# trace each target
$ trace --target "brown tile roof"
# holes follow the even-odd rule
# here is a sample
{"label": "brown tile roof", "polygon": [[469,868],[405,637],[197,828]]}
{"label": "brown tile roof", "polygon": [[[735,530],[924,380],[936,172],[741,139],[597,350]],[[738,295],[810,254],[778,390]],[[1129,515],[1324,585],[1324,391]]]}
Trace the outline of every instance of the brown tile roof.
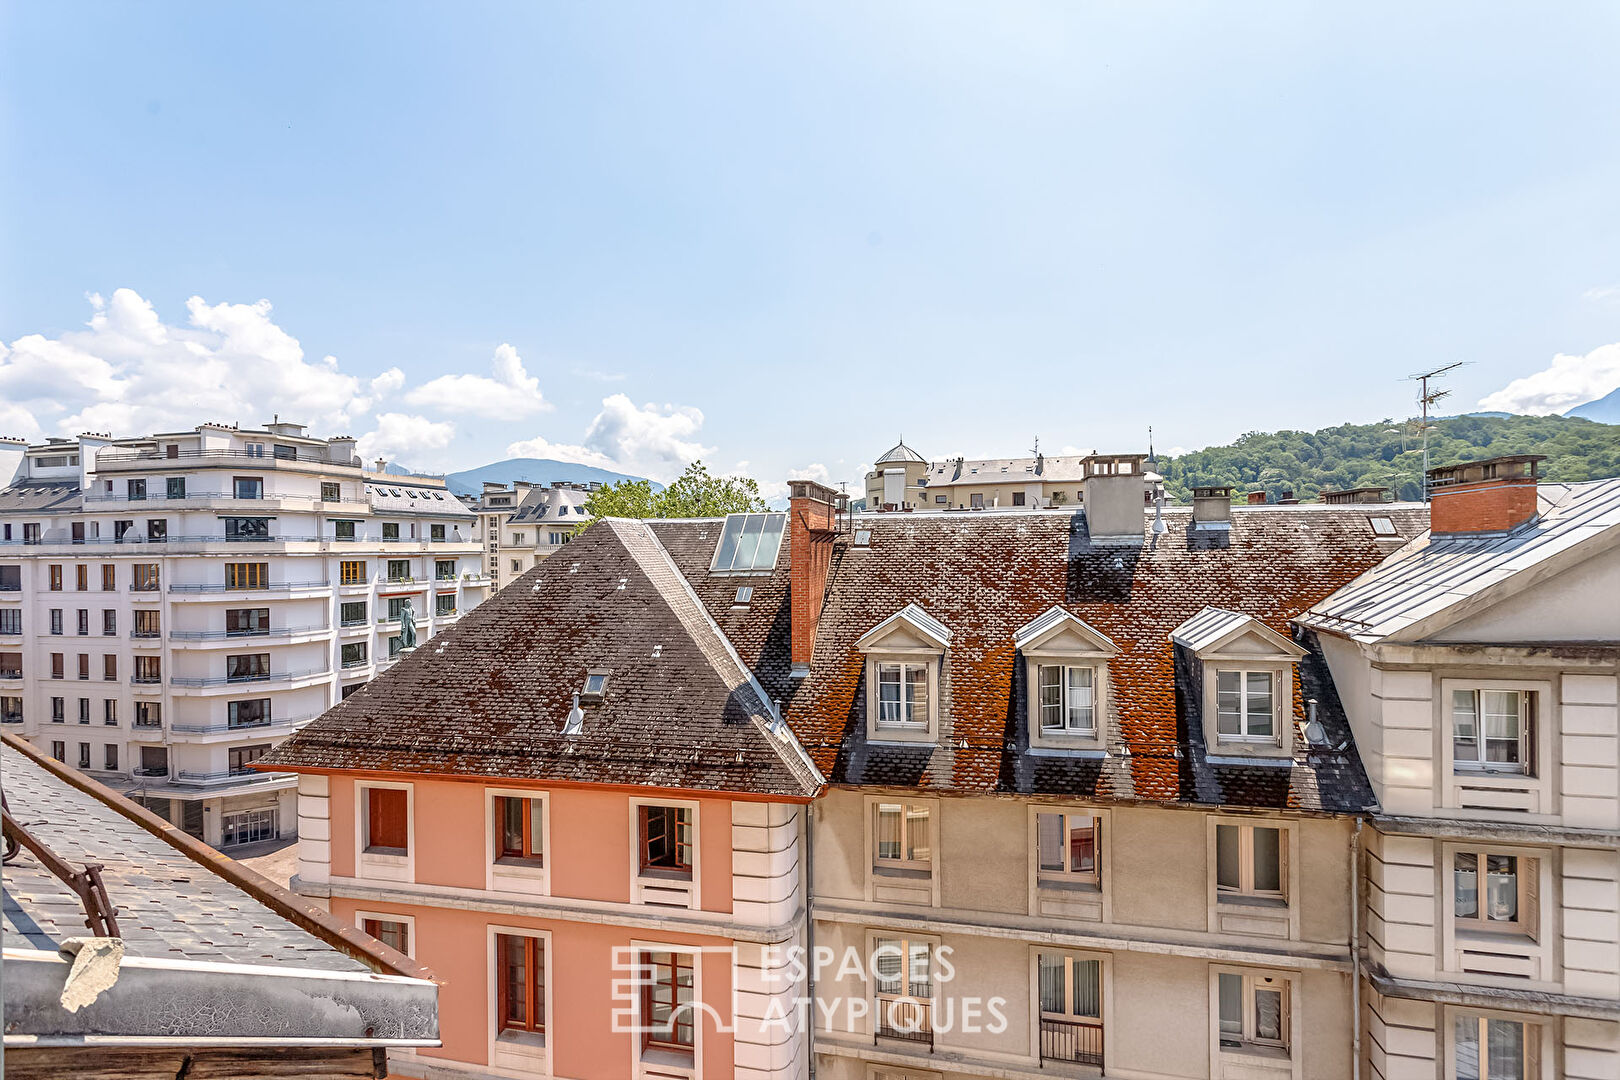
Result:
{"label": "brown tile roof", "polygon": [[[803,797],[818,791],[822,780],[783,727],[773,733],[771,705],[643,523],[615,520],[601,523],[465,616],[457,627],[435,638],[262,759],[263,767],[407,772],[648,786]],[[582,702],[583,732],[572,736],[562,734],[573,698],[592,669],[610,672],[601,702]]]}
{"label": "brown tile roof", "polygon": [[[787,721],[833,783],[921,786],[966,792],[1016,792],[1343,811],[1366,808],[1374,802],[1324,661],[1309,634],[1294,638],[1309,653],[1297,666],[1295,718],[1302,728],[1307,700],[1314,697],[1331,746],[1349,743],[1341,752],[1310,750],[1297,730],[1294,766],[1214,764],[1205,759],[1199,708],[1169,632],[1209,605],[1252,615],[1280,634],[1289,635],[1291,619],[1380,561],[1393,544],[1375,539],[1363,507],[1234,508],[1231,532],[1191,531],[1188,511],[1166,511],[1167,533],[1150,547],[1092,546],[1082,516],[1050,512],[1006,515],[877,515],[859,518],[858,528],[872,530],[869,549],[840,538],[834,554],[811,675],[797,685],[788,678],[786,567],[755,583],[754,602],[747,614],[728,611],[736,582],[705,577],[717,529],[712,523],[653,523],[654,531],[772,694],[785,700]],[[1058,604],[1113,640],[1121,650],[1110,663],[1109,756],[1103,759],[1029,753],[1024,679],[1012,642],[1018,627]],[[941,669],[942,731],[939,746],[916,748],[866,743],[864,663],[853,642],[908,603],[916,603],[951,629],[952,643]],[[1383,507],[1404,540],[1428,525],[1422,508]]]}

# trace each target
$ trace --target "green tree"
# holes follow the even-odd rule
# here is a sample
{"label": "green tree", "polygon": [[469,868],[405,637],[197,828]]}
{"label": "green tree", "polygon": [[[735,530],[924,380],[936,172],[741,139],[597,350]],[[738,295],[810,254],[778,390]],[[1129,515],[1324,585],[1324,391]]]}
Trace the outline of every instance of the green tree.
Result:
{"label": "green tree", "polygon": [[711,474],[701,461],[693,461],[680,477],[663,490],[655,492],[648,481],[624,481],[603,487],[589,496],[584,508],[592,521],[601,517],[653,518],[717,517],[732,513],[768,511],[755,481],[745,477],[718,477]]}

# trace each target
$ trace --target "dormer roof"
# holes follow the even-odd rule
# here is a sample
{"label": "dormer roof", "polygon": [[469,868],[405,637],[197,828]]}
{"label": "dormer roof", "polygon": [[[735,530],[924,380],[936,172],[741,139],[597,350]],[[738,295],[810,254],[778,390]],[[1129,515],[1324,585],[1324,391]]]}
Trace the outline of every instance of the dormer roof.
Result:
{"label": "dormer roof", "polygon": [[1118,652],[1119,648],[1111,638],[1060,606],[1055,606],[1021,626],[1014,634],[1013,645],[1020,651],[1029,651],[1060,640],[1067,635],[1078,637],[1090,650],[1110,656]]}
{"label": "dormer roof", "polygon": [[880,622],[858,640],[854,647],[858,650],[864,651],[891,637],[902,625],[912,628],[926,640],[933,642],[941,650],[950,648],[951,631],[942,623],[931,616],[918,605],[913,602]]}
{"label": "dormer roof", "polygon": [[1169,635],[1174,643],[1187,648],[1200,657],[1240,655],[1263,657],[1268,654],[1286,656],[1297,660],[1305,655],[1306,651],[1253,616],[1213,606],[1206,606],[1201,611],[1172,630]]}

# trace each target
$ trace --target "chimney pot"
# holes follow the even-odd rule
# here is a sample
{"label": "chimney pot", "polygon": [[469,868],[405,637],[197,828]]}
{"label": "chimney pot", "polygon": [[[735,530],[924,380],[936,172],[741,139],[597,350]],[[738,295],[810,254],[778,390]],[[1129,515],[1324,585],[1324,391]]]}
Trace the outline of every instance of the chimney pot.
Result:
{"label": "chimney pot", "polygon": [[1233,488],[1229,486],[1201,486],[1193,488],[1193,519],[1195,527],[1205,525],[1217,528],[1230,525],[1231,515],[1231,499]]}
{"label": "chimney pot", "polygon": [[1538,463],[1547,459],[1539,455],[1514,455],[1433,468],[1427,474],[1430,501],[1431,533],[1435,537],[1499,534],[1509,532],[1537,517]]}

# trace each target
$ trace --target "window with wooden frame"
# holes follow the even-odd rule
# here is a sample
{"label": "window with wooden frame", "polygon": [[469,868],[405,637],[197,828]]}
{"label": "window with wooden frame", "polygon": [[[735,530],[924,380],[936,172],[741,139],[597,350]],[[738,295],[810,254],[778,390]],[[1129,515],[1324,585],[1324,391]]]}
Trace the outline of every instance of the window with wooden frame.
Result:
{"label": "window with wooden frame", "polygon": [[409,954],[410,944],[410,925],[402,921],[368,917],[362,920],[362,928],[365,933],[401,953]]}
{"label": "window with wooden frame", "polygon": [[546,1026],[545,941],[540,937],[499,933],[495,935],[497,995],[497,1033],[502,1034],[510,1032],[544,1034]]}
{"label": "window with wooden frame", "polygon": [[930,870],[932,863],[932,835],[930,808],[927,804],[878,802],[874,805],[873,848],[874,868],[882,869]]}
{"label": "window with wooden frame", "polygon": [[75,566],[75,575],[76,591],[88,591],[88,566],[84,564],[79,564]]}
{"label": "window with wooden frame", "polygon": [[693,1005],[695,983],[694,954],[672,951],[644,951],[639,954],[640,998],[640,1024],[643,1051],[663,1051],[679,1054],[689,1054],[694,1051],[697,1013]]}
{"label": "window with wooden frame", "polygon": [[59,564],[51,564],[48,568],[48,587],[49,591],[63,591],[63,567]]}
{"label": "window with wooden frame", "polygon": [[114,654],[105,654],[103,658],[104,660],[104,673],[103,677],[105,681],[117,681],[118,677],[118,657]]}
{"label": "window with wooden frame", "polygon": [[160,564],[133,564],[131,569],[132,573],[132,591],[157,591],[160,587]]}
{"label": "window with wooden frame", "polygon": [[64,665],[65,654],[61,653],[51,653],[51,679],[63,679],[65,676]]}
{"label": "window with wooden frame", "polygon": [[1286,900],[1287,874],[1287,834],[1282,828],[1275,826],[1221,823],[1216,825],[1216,881],[1218,898],[1241,898]]}
{"label": "window with wooden frame", "polygon": [[1534,940],[1539,930],[1539,859],[1482,849],[1452,850],[1453,914],[1455,929],[1525,934]]}
{"label": "window with wooden frame", "polygon": [[340,564],[340,584],[347,585],[365,584],[368,580],[365,560],[342,560]]}
{"label": "window with wooden frame", "polygon": [[1257,1047],[1287,1051],[1290,1045],[1290,988],[1287,980],[1276,976],[1222,972],[1218,976],[1219,1044],[1222,1050],[1238,1050]]}
{"label": "window with wooden frame", "polygon": [[1270,669],[1253,670],[1222,667],[1215,671],[1216,689],[1217,733],[1220,740],[1276,741],[1280,727],[1277,716],[1277,673]]}
{"label": "window with wooden frame", "polygon": [[116,566],[112,564],[104,564],[101,569],[101,587],[103,591],[116,591]]}
{"label": "window with wooden frame", "polygon": [[1536,722],[1538,695],[1534,690],[1482,688],[1453,688],[1450,697],[1454,772],[1483,772],[1534,775],[1534,730]]}
{"label": "window with wooden frame", "polygon": [[1447,1071],[1458,1080],[1539,1080],[1541,1075],[1540,1052],[1540,1028],[1510,1019],[1460,1012],[1453,1019],[1451,1056],[1453,1068]]}
{"label": "window with wooden frame", "polygon": [[1102,965],[1101,960],[1043,951],[1037,958],[1040,1054],[1042,1061],[1065,1061],[1099,1066],[1103,1065],[1102,994]]}
{"label": "window with wooden frame", "polygon": [[544,866],[544,803],[543,799],[512,796],[493,796],[494,843],[495,859],[497,863],[537,866]]}
{"label": "window with wooden frame", "polygon": [[874,976],[873,984],[875,1032],[878,1036],[916,1041],[932,1041],[933,1031],[931,1011],[936,943],[923,939],[879,935],[872,939],[871,970]]}
{"label": "window with wooden frame", "polygon": [[1096,883],[1100,880],[1100,851],[1102,827],[1101,819],[1090,813],[1058,812],[1037,813],[1036,838],[1037,877],[1040,881]]}
{"label": "window with wooden frame", "polygon": [[366,797],[366,815],[365,852],[375,854],[408,855],[408,791],[396,788],[369,787],[364,789]]}
{"label": "window with wooden frame", "polygon": [[1092,736],[1096,734],[1096,699],[1095,692],[1096,670],[1093,665],[1040,664],[1037,669],[1037,686],[1040,728],[1043,734]]}
{"label": "window with wooden frame", "polygon": [[227,589],[261,589],[268,586],[268,563],[257,562],[255,563],[229,563],[225,565],[226,579],[225,583]]}
{"label": "window with wooden frame", "polygon": [[693,867],[693,836],[692,812],[689,808],[663,805],[642,805],[638,807],[640,844],[639,869],[643,875],[691,880]]}

